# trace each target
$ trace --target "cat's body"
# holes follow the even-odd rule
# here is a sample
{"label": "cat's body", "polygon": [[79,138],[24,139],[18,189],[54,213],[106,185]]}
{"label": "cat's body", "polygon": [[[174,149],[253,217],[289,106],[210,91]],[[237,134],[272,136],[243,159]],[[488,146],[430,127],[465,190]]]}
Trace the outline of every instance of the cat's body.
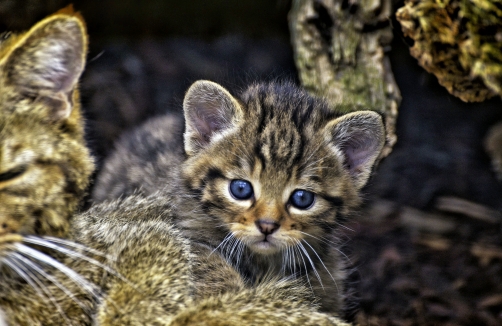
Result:
{"label": "cat's body", "polygon": [[[71,225],[71,232],[65,240],[70,240],[77,245],[66,246],[54,240],[26,236],[22,243],[13,243],[11,252],[6,254],[7,268],[25,263],[24,267],[13,274],[2,270],[0,282],[2,286],[0,306],[7,317],[8,325],[60,324],[87,325],[94,323],[105,325],[131,324],[168,324],[178,310],[189,305],[193,290],[190,261],[191,257],[189,245],[170,224],[164,220],[169,220],[168,211],[156,201],[149,201],[142,198],[129,197],[125,200],[94,207],[89,212],[76,216]],[[31,248],[32,254],[26,254],[32,240],[56,246],[63,249],[51,251],[43,257]],[[67,269],[50,266],[44,261],[49,261],[53,264],[62,263]],[[56,254],[62,250],[67,251],[67,258]],[[90,250],[95,250],[107,256],[103,257]],[[85,245],[85,250],[74,246]],[[25,259],[15,258],[22,254]],[[26,259],[38,266],[30,265]],[[87,260],[94,259],[94,263]]]}
{"label": "cat's body", "polygon": [[[255,289],[246,289],[238,273],[215,254],[211,261],[213,272],[204,275],[208,287],[224,278],[237,296],[208,296],[199,302],[195,300],[195,286],[202,281],[195,279],[193,270],[205,262],[209,249],[204,247],[194,248],[171,223],[176,208],[154,193],[151,197],[134,196],[94,206],[87,212],[75,215],[75,210],[88,184],[94,165],[84,142],[77,83],[84,66],[87,41],[83,19],[68,8],[41,21],[26,33],[12,36],[0,45],[0,325],[213,325],[254,325],[253,315],[263,313],[271,325],[281,325],[286,317],[295,325],[344,325],[338,320],[318,312],[303,284],[286,281],[281,285],[265,284]],[[220,290],[206,290],[218,294]]]}
{"label": "cat's body", "polygon": [[[0,202],[0,308],[6,324],[49,324],[58,309],[60,318],[54,318],[54,322],[65,324],[67,320],[89,322],[82,310],[92,310],[94,297],[85,293],[56,268],[37,260],[34,255],[55,264],[59,262],[53,255],[44,255],[48,249],[34,249],[31,241],[41,241],[43,236],[66,237],[70,231],[70,220],[88,184],[90,174],[93,170],[93,163],[84,144],[78,93],[75,88],[78,79],[84,67],[86,42],[85,31],[81,17],[69,12],[63,12],[49,17],[35,26],[28,33],[11,36],[0,44]],[[74,301],[61,299],[67,296],[45,277],[44,272],[64,288],[80,297],[81,309]]]}
{"label": "cat's body", "polygon": [[209,247],[222,254],[251,285],[271,275],[290,276],[308,275],[307,280],[317,297],[321,299],[322,310],[337,314],[341,313],[343,305],[344,275],[344,263],[336,235],[340,217],[347,214],[360,203],[358,191],[365,183],[384,143],[384,131],[381,119],[376,113],[366,111],[342,115],[331,109],[321,100],[315,99],[288,83],[255,84],[236,99],[222,87],[211,82],[198,81],[188,90],[184,103],[186,128],[183,136],[179,120],[172,116],[159,117],[123,137],[117,144],[117,150],[105,163],[96,183],[93,198],[96,202],[136,192],[147,195],[160,189],[166,200],[175,202],[177,213],[174,222],[193,243]]}

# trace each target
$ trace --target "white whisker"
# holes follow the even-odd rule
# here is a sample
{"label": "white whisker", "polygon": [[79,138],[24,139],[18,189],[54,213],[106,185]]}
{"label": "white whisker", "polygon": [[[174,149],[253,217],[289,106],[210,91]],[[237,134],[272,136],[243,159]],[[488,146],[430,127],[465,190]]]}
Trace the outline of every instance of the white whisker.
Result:
{"label": "white whisker", "polygon": [[226,256],[229,261],[231,260],[231,247],[232,249],[236,242],[236,240],[232,232],[232,237],[230,237],[226,243],[225,242],[224,248],[225,258]]}
{"label": "white whisker", "polygon": [[86,280],[79,274],[72,270],[72,269],[50,257],[43,254],[25,245],[16,242],[15,246],[18,252],[38,260],[48,265],[57,269],[66,275],[84,290],[92,295],[97,298],[100,298],[99,288]]}
{"label": "white whisker", "polygon": [[27,270],[25,271],[23,267],[23,263],[20,261],[18,262],[16,257],[13,257],[11,253],[10,258],[4,260],[5,263],[28,283],[36,292],[42,299],[48,299],[56,308],[68,325],[72,325],[72,324],[62,308],[59,304],[54,297],[42,282],[34,275]]}
{"label": "white whisker", "polygon": [[[306,279],[312,292],[314,292],[311,284],[309,276],[307,271],[308,271],[305,260],[304,259],[302,254],[301,253],[300,249],[298,248],[298,244],[291,248],[293,248],[298,252],[299,256],[301,259],[303,263],[305,269]],[[301,276],[301,273],[300,274]]]}
{"label": "white whisker", "polygon": [[350,258],[338,248],[339,244],[337,244],[334,242],[324,238],[319,238],[314,236],[306,232],[298,231],[303,234],[311,237],[327,244],[330,245],[330,249],[333,249],[340,253],[346,259],[350,262]]}
{"label": "white whisker", "polygon": [[[23,263],[27,267],[32,270],[33,270],[48,280],[62,291],[80,307],[84,311],[88,314],[92,312],[79,300],[77,298],[71,291],[54,277],[45,271],[39,266],[35,263],[27,258],[17,253],[13,253],[12,256],[18,261]],[[37,279],[33,274],[33,279],[35,280]],[[41,285],[43,290],[46,286]],[[46,291],[44,290],[49,296],[50,294]]]}
{"label": "white whisker", "polygon": [[[296,274],[294,270],[296,263],[292,260],[294,259],[294,255],[293,255],[291,246],[287,245],[284,251],[283,257],[285,258],[283,269],[284,269],[284,276],[286,276],[286,271],[288,271],[292,272],[292,276],[296,278]],[[289,236],[288,239],[290,239]]]}
{"label": "white whisker", "polygon": [[324,268],[326,270],[330,277],[333,281],[334,282],[337,289],[338,290],[339,290],[336,281],[320,257],[314,249],[306,240],[302,239],[302,241],[308,245],[312,250],[319,260]]}
{"label": "white whisker", "polygon": [[[23,239],[23,241],[29,243],[49,248],[55,250],[68,256],[75,259],[81,259],[101,268],[111,274],[115,276],[131,286],[137,290],[134,284],[133,284],[123,276],[112,268],[98,261],[83,254],[70,249],[59,246],[58,245],[40,238],[29,236]],[[87,250],[90,252],[95,251],[90,248],[86,248],[92,250]],[[108,255],[104,255],[103,257],[108,258]],[[82,245],[83,249],[87,247]],[[111,260],[116,260],[112,258]]]}
{"label": "white whisker", "polygon": [[232,260],[231,259],[236,248],[237,247],[238,247],[240,242],[237,238],[233,237],[234,242],[233,240],[232,248],[229,254],[229,257],[232,262]]}
{"label": "white whisker", "polygon": [[282,257],[281,272],[283,277],[287,276],[286,275],[288,263],[288,258],[287,253],[288,253],[287,249],[288,249],[286,246],[286,250],[282,250],[281,253]]}
{"label": "white whisker", "polygon": [[335,222],[338,226],[348,231],[355,232],[355,230],[345,225],[338,222]]}
{"label": "white whisker", "polygon": [[239,266],[241,262],[241,259],[243,255],[245,248],[245,246],[243,242],[238,240],[239,245],[237,253],[237,261],[236,266]]}
{"label": "white whisker", "polygon": [[17,253],[13,253],[12,256],[13,257],[20,262],[21,262],[30,269],[34,270],[36,272],[51,282],[55,285],[76,303],[85,311],[89,314],[90,312],[81,301],[77,299],[73,293],[53,276],[49,274],[45,271],[38,265],[27,258]]}
{"label": "white whisker", "polygon": [[214,248],[208,256],[210,256],[221,247],[223,248],[226,245],[223,245],[233,237],[233,235],[232,233],[228,233],[225,237],[216,248]]}
{"label": "white whisker", "polygon": [[320,276],[317,271],[313,262],[310,257],[305,247],[298,241],[298,245],[301,250],[302,250],[306,257],[309,261],[316,276],[322,288],[324,289],[324,287]]}
{"label": "white whisker", "polygon": [[292,270],[293,274],[293,275],[295,278],[297,277],[296,272],[296,261],[294,252],[292,247],[290,246],[288,246],[289,264],[289,269]]}
{"label": "white whisker", "polygon": [[332,247],[337,247],[340,245],[330,240],[325,238],[325,237],[320,238],[310,234],[302,231],[297,231],[300,233],[306,235],[315,239],[328,245],[330,245],[330,249]]}
{"label": "white whisker", "polygon": [[235,267],[237,267],[240,263],[240,257],[237,257],[237,258],[234,263],[233,256],[233,254],[237,246],[239,246],[240,241],[236,238],[233,232],[230,232],[218,246],[215,250],[219,247],[221,247],[220,252],[229,264],[230,264]]}
{"label": "white whisker", "polygon": [[287,266],[288,266],[290,272],[292,272],[293,277],[297,278],[296,277],[296,273],[295,268],[296,270],[296,264],[294,260],[294,255],[291,246],[287,246],[286,249],[287,256],[288,258],[288,262]]}
{"label": "white whisker", "polygon": [[11,253],[11,255],[10,255],[3,260],[3,264],[4,263],[12,269],[18,275],[22,277],[36,292],[39,296],[47,300],[47,296],[43,293],[41,289],[44,285],[40,283],[40,282],[37,278],[35,282],[38,284],[35,284],[33,278],[27,274],[28,272],[27,270],[25,274],[25,272],[22,265],[20,267],[16,261],[14,256],[13,258]]}
{"label": "white whisker", "polygon": [[[110,260],[116,260],[110,255],[108,255],[97,250],[78,243],[73,242],[65,239],[47,236],[44,236],[43,239],[52,242],[68,246],[69,247],[73,247],[73,248],[88,252],[93,254],[99,256],[106,258]],[[35,239],[39,239],[32,236],[27,236],[23,239],[29,239],[27,240]]]}

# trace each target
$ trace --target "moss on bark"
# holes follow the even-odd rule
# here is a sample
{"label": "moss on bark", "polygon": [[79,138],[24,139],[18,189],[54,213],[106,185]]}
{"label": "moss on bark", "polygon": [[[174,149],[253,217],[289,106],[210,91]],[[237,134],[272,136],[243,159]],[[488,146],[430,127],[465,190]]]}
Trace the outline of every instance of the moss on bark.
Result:
{"label": "moss on bark", "polygon": [[382,113],[385,117],[387,132],[387,144],[382,156],[387,156],[396,141],[395,126],[398,106],[401,98],[391,70],[389,61],[384,51],[384,47],[389,46],[392,37],[389,21],[391,13],[391,0],[363,0],[350,2],[339,0],[294,0],[289,17],[291,36],[295,54],[295,60],[299,73],[300,81],[307,90],[316,95],[324,97],[332,104],[341,105],[347,112],[359,110],[372,110]]}

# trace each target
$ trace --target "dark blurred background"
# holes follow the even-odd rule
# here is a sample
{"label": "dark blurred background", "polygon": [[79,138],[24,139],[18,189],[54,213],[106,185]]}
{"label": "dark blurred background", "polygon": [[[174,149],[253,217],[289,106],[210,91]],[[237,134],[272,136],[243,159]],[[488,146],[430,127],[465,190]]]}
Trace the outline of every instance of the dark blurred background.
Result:
{"label": "dark blurred background", "polygon": [[168,0],[151,0],[147,1],[121,0],[103,0],[97,1],[87,0],[1,0],[0,5],[0,30],[23,30],[28,28],[35,22],[43,18],[47,15],[71,3],[85,16],[88,27],[89,33],[93,38],[93,42],[120,38],[135,39],[146,37],[166,37],[178,35],[209,39],[228,33],[241,33],[254,37],[272,36],[287,37],[288,33],[287,20],[286,16],[290,6],[290,0],[252,0],[236,1],[214,0],[210,1],[194,0],[187,2]]}
{"label": "dark blurred background", "polygon": [[[394,32],[394,41],[388,50],[393,70],[403,98],[397,123],[398,141],[392,153],[382,161],[364,192],[366,206],[357,219],[349,223],[350,251],[359,274],[360,312],[357,318],[362,324],[383,325],[502,325],[502,186],[491,169],[489,158],[483,148],[483,140],[489,127],[502,120],[502,103],[499,97],[482,103],[465,103],[452,96],[409,55],[410,40],[403,37],[398,22],[390,16]],[[113,148],[113,142],[122,133],[152,116],[168,112],[180,112],[184,91],[197,79],[211,79],[234,91],[240,91],[249,81],[287,79],[298,82],[289,39],[287,16],[291,4],[289,0],[191,1],[75,0],[74,7],[86,18],[90,40],[88,64],[81,83],[81,92],[88,123],[88,141],[100,163]],[[61,0],[0,0],[0,32],[26,29],[40,19],[70,2]],[[396,8],[403,5],[403,1],[396,1]]]}

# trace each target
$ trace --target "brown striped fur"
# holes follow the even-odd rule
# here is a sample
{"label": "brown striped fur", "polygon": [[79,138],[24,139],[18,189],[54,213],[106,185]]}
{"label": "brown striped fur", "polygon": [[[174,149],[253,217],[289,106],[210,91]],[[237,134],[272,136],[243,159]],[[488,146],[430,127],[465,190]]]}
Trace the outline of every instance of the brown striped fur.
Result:
{"label": "brown striped fur", "polygon": [[[285,281],[281,287],[271,283],[255,289],[246,288],[239,274],[216,255],[206,263],[211,249],[203,246],[194,249],[171,222],[175,209],[155,193],[152,197],[133,196],[95,206],[85,213],[73,215],[86,187],[94,166],[84,142],[77,83],[84,66],[87,40],[83,19],[69,8],[42,20],[26,33],[12,36],[0,44],[0,325],[189,325],[194,324],[221,325],[225,324],[254,325],[257,312],[267,317],[268,325],[282,325],[286,316],[293,325],[344,325],[336,319],[320,313],[305,287],[299,283]],[[195,301],[193,269],[209,268],[219,270],[218,277],[233,285],[240,296],[208,296],[200,303]],[[280,300],[281,308],[273,304],[274,300]]]}
{"label": "brown striped fur", "polygon": [[[82,309],[71,300],[60,300],[67,296],[52,285],[52,292],[43,293],[43,284],[48,283],[46,289],[51,287],[50,283],[39,274],[48,271],[78,297],[83,294],[78,287],[56,269],[40,267],[42,272],[27,267],[32,261],[29,254],[22,254],[17,246],[24,245],[27,236],[41,237],[45,236],[68,237],[71,227],[71,219],[86,189],[94,166],[83,138],[83,130],[77,82],[84,68],[87,45],[87,37],[82,17],[69,8],[48,17],[37,24],[26,33],[6,35],[0,45],[0,279],[0,310],[8,325],[63,323],[67,322],[60,311],[66,311],[67,320],[80,320],[90,322],[83,310],[92,307],[92,298],[81,297]],[[28,244],[25,249],[39,253],[50,251]],[[38,286],[36,290],[26,280]],[[37,262],[39,267],[44,265]]]}
{"label": "brown striped fur", "polygon": [[0,233],[15,231],[28,233],[61,236],[68,232],[69,218],[76,208],[87,187],[90,175],[93,170],[93,163],[84,142],[78,91],[76,87],[78,79],[84,68],[87,40],[83,23],[79,15],[56,14],[47,18],[25,34],[12,35],[0,44],[0,200]]}
{"label": "brown striped fur", "polygon": [[[359,192],[366,182],[384,143],[384,129],[381,117],[372,111],[362,111],[344,115],[289,83],[254,84],[236,98],[221,86],[208,81],[198,81],[190,87],[184,99],[185,131],[183,137],[176,117],[168,116],[155,119],[122,138],[118,143],[116,152],[106,162],[98,179],[93,197],[96,202],[136,192],[148,195],[160,189],[165,199],[176,203],[178,214],[176,223],[194,243],[218,249],[250,284],[256,284],[272,275],[292,276],[307,275],[307,281],[321,301],[323,310],[339,314],[343,307],[344,265],[336,233],[340,220],[360,204]],[[253,196],[244,200],[236,199],[230,190],[231,180],[244,180],[252,184]],[[315,194],[315,202],[307,209],[299,209],[292,205],[292,195],[296,190],[306,190]],[[183,140],[185,153],[181,151]]]}
{"label": "brown striped fur", "polygon": [[83,137],[83,124],[77,87],[78,79],[84,68],[87,44],[87,37],[82,17],[68,8],[44,19],[26,33],[11,36],[0,43],[0,325],[68,325],[168,324],[176,311],[190,303],[192,290],[191,269],[191,255],[187,241],[182,238],[169,221],[169,211],[160,203],[135,197],[95,207],[85,214],[73,216],[88,185],[93,163]]}

